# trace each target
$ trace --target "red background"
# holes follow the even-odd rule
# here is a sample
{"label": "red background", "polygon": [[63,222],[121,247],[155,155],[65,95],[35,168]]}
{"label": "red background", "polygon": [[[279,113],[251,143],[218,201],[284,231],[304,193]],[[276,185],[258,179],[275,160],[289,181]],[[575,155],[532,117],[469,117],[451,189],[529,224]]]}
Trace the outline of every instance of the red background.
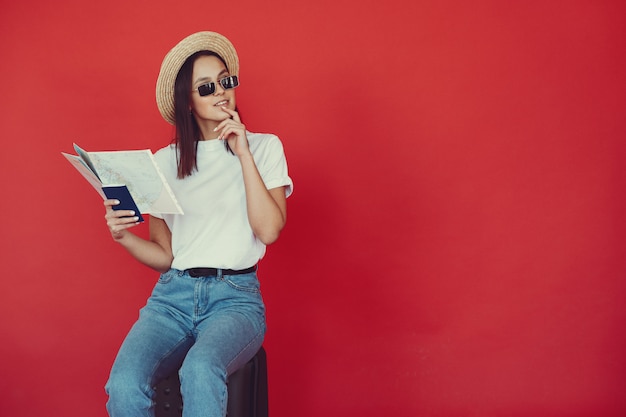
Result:
{"label": "red background", "polygon": [[161,148],[173,132],[158,114],[153,93],[162,56],[181,38],[200,29],[225,33],[237,46],[242,64],[238,103],[249,130],[276,133],[283,139],[295,187],[286,230],[262,263],[261,276],[270,329],[267,338],[271,416],[626,416],[625,219],[626,6],[620,1],[379,1],[347,0],[300,2],[277,0],[221,3],[111,0],[106,2],[2,0],[0,10],[1,171],[2,193],[0,324],[0,416],[105,416],[103,387],[116,350],[158,276],[135,262],[110,240],[97,194],[60,155],[75,141],[89,150]]}

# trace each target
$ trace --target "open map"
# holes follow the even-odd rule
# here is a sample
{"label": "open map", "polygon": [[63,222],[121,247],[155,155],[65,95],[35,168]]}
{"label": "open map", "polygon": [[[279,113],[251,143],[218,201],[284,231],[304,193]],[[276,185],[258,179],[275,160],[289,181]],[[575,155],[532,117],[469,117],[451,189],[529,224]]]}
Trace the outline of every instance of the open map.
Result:
{"label": "open map", "polygon": [[74,143],[75,149],[78,155],[73,155],[62,153],[68,160],[87,180],[99,193],[102,197],[106,198],[102,189],[108,186],[126,186],[136,205],[141,213],[167,213],[184,214],[171,189],[158,167],[151,151],[147,149],[143,150],[87,152]]}

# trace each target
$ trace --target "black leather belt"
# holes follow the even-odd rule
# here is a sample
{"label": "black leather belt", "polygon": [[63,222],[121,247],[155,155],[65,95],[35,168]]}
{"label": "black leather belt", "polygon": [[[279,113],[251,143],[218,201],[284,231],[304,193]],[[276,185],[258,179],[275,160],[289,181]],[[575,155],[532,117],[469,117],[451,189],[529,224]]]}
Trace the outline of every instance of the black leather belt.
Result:
{"label": "black leather belt", "polygon": [[189,273],[190,276],[196,278],[201,277],[218,276],[218,272],[221,271],[223,276],[226,275],[238,275],[251,273],[256,271],[257,267],[256,265],[249,268],[238,270],[227,269],[211,268],[204,267],[202,268],[194,268],[186,269],[185,272]]}

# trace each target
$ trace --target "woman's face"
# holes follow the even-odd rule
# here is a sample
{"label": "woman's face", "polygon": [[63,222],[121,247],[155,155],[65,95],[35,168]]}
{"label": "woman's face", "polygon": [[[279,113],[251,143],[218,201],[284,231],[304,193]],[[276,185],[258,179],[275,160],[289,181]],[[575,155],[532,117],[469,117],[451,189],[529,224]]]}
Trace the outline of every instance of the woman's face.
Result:
{"label": "woman's face", "polygon": [[[220,107],[225,107],[231,110],[235,110],[236,102],[234,89],[224,90],[218,81],[221,79],[230,75],[223,62],[218,58],[214,56],[200,56],[195,61],[193,67],[192,79],[191,108],[199,125],[208,127],[219,124],[222,121],[230,118],[230,115],[223,111]],[[201,85],[211,82],[215,83],[215,93],[204,96],[199,95],[197,88]]]}

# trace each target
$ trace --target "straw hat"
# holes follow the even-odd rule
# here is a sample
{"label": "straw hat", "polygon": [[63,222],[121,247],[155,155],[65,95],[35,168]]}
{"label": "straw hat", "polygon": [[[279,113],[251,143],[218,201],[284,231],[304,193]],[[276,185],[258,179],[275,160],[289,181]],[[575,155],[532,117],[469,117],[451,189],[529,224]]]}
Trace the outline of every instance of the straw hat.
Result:
{"label": "straw hat", "polygon": [[164,119],[171,124],[175,124],[174,99],[174,87],[176,78],[181,67],[188,57],[199,51],[209,51],[217,53],[225,62],[230,75],[238,75],[239,71],[239,60],[235,49],[231,42],[224,36],[215,32],[205,31],[192,34],[181,41],[167,53],[162,63],[156,86],[156,99],[159,110]]}

